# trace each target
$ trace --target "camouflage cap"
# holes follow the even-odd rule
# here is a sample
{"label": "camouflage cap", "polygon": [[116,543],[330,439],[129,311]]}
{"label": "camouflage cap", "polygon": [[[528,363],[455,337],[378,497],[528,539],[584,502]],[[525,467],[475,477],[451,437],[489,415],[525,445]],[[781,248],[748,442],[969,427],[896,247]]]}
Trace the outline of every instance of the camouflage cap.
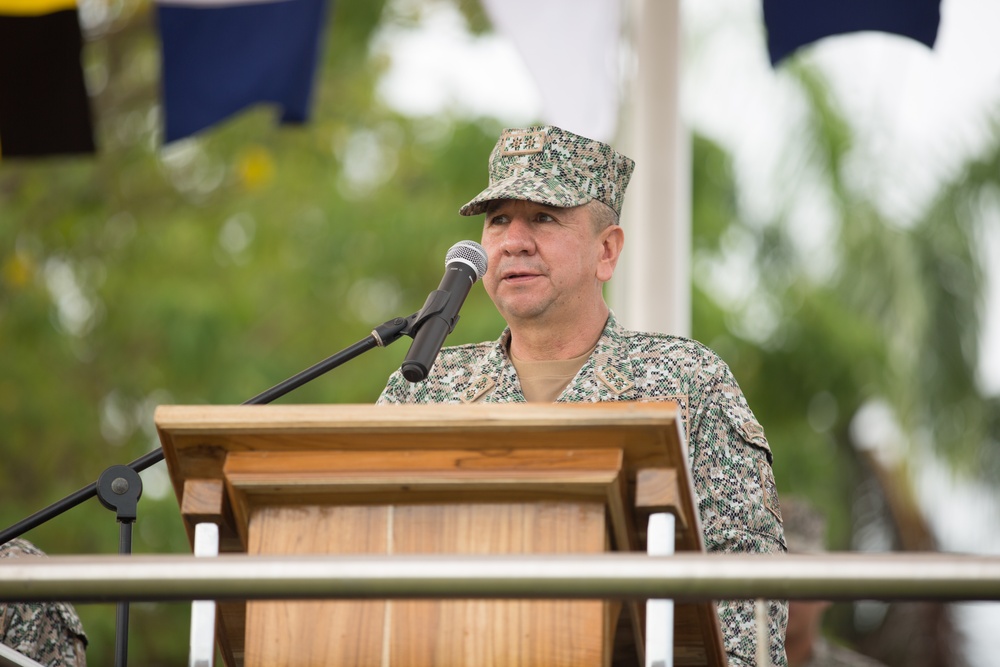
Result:
{"label": "camouflage cap", "polygon": [[483,213],[490,201],[500,199],[525,200],[556,207],[577,207],[595,199],[604,203],[620,214],[627,185],[634,167],[634,161],[617,152],[607,144],[580,136],[553,126],[536,126],[523,129],[507,129],[503,131],[489,158],[489,186],[459,210],[461,215],[469,216]]}

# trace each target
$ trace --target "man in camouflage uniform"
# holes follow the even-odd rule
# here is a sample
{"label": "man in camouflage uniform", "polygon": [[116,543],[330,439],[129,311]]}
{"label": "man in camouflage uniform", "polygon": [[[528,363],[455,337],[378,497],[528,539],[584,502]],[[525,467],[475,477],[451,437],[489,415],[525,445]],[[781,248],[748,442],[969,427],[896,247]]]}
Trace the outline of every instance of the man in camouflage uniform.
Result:
{"label": "man in camouflage uniform", "polygon": [[[607,145],[550,126],[504,130],[489,159],[490,186],[459,210],[462,215],[486,214],[481,240],[489,260],[484,286],[508,325],[496,342],[443,348],[425,382],[410,384],[398,371],[390,378],[379,403],[674,401],[680,406],[707,551],[783,553],[784,541],[768,443],[726,364],[716,354],[694,341],[669,335],[628,331],[617,322],[603,299],[602,285],[611,278],[625,240],[618,218],[634,163]],[[752,601],[721,601],[718,606],[730,665],[755,665],[756,641]],[[785,603],[770,604],[770,656],[774,665],[784,665]]]}
{"label": "man in camouflage uniform", "polygon": [[[78,616],[72,605],[65,603],[0,603],[0,642],[47,667],[86,667],[85,651],[87,640]],[[45,556],[43,552],[27,541],[20,539],[15,539],[0,546],[0,558],[31,556]]]}
{"label": "man in camouflage uniform", "polygon": [[[882,663],[826,639],[822,632],[822,619],[831,603],[821,600],[791,600],[789,606],[786,646],[789,667],[886,667]],[[803,498],[792,497],[784,499],[782,506],[785,531],[789,553],[822,553],[826,547],[826,519],[820,511]]]}

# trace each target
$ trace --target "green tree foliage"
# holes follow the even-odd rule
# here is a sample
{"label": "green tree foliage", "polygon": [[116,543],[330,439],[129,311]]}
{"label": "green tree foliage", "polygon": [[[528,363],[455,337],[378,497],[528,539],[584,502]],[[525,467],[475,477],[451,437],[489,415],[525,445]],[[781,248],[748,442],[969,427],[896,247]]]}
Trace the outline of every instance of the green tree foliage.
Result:
{"label": "green tree foliage", "polygon": [[[150,3],[126,0],[89,16],[85,59],[98,125],[97,157],[0,162],[0,427],[4,456],[0,524],[6,526],[95,480],[108,465],[132,461],[158,445],[151,414],[157,404],[237,404],[366,336],[375,324],[416,311],[440,278],[445,251],[456,241],[480,236],[479,220],[458,217],[457,208],[483,187],[486,157],[501,127],[496,120],[454,117],[408,118],[383,105],[375,86],[388,63],[369,46],[388,13],[383,1],[337,1],[329,15],[312,121],[301,127],[275,127],[273,109],[253,108],[194,138],[161,148],[158,47]],[[810,148],[802,173],[814,177],[835,214],[830,272],[820,274],[795,243],[794,226],[808,224],[792,205],[775,220],[755,220],[746,213],[724,149],[696,136],[694,148],[694,334],[728,360],[773,443],[780,490],[804,493],[829,508],[848,508],[867,476],[851,426],[860,409],[876,400],[888,405],[912,445],[924,444],[960,469],[996,474],[1000,466],[985,437],[1000,411],[988,408],[974,382],[980,272],[974,245],[984,210],[996,206],[999,151],[969,166],[923,218],[907,228],[889,221],[846,176],[853,134],[813,73],[796,73],[812,116],[802,143]],[[389,349],[372,351],[280,400],[287,403],[371,403],[406,352],[406,339]],[[188,604],[140,604],[132,606],[131,662],[149,666],[180,664],[186,659]],[[137,553],[187,553],[189,549],[163,463],[145,472],[134,549]],[[26,535],[51,554],[108,553],[118,549],[114,516],[92,501]],[[493,339],[503,324],[481,289],[476,288],[449,343]],[[94,666],[112,663],[115,610],[109,604],[79,607],[92,641],[87,657]],[[727,260],[745,258],[757,284],[749,299],[721,298]],[[831,514],[835,548],[849,547],[853,521],[846,510]],[[488,29],[478,2],[458,2],[475,32]],[[402,4],[391,19],[406,22],[414,6]],[[787,182],[788,193],[804,183]]]}
{"label": "green tree foliage", "polygon": [[[774,219],[759,220],[746,211],[726,152],[704,138],[696,138],[693,153],[694,335],[716,349],[730,363],[771,442],[779,491],[809,498],[829,514],[833,550],[871,548],[871,530],[881,534],[882,548],[933,550],[937,546],[910,489],[913,470],[922,465],[943,465],[972,480],[989,481],[1000,471],[996,398],[984,396],[977,380],[983,259],[978,250],[987,219],[997,211],[998,148],[966,166],[915,221],[901,221],[887,216],[852,172],[854,133],[817,72],[797,63],[784,72],[797,83],[807,114],[796,154],[788,155],[788,179],[775,188],[781,205]],[[912,609],[886,616],[881,627],[858,629],[847,614],[836,618],[837,632],[861,641],[889,665],[965,664],[939,611],[928,607],[917,620]],[[892,426],[893,442],[874,442],[862,414],[875,408]],[[823,223],[831,228],[819,257],[796,242],[803,230]],[[893,636],[895,618],[912,626],[939,623],[915,641]],[[749,281],[753,289],[733,299],[718,281]],[[869,454],[870,446],[901,452],[898,462]],[[725,272],[735,257],[751,268],[749,276]],[[808,192],[812,206],[802,207],[802,192]]]}
{"label": "green tree foliage", "polygon": [[[94,25],[85,56],[90,80],[107,81],[93,95],[100,151],[96,157],[4,162],[0,167],[0,393],[0,429],[4,443],[2,526],[7,526],[95,480],[108,465],[130,462],[158,445],[151,414],[157,404],[238,404],[366,336],[377,323],[418,310],[441,276],[447,248],[463,238],[479,239],[480,220],[460,217],[456,209],[483,186],[486,156],[501,127],[494,121],[403,117],[378,102],[374,85],[387,63],[370,53],[369,44],[384,15],[382,2],[336,2],[328,23],[312,122],[300,127],[275,127],[273,109],[253,109],[191,139],[160,147],[158,45],[148,3],[125,2],[119,14]],[[409,338],[386,350],[376,349],[280,400],[287,403],[372,403],[405,354]],[[188,604],[132,605],[130,661],[145,665],[176,665],[186,660]],[[25,535],[51,554],[114,553],[118,547],[115,517],[93,500]],[[134,545],[135,553],[189,552],[163,463],[146,470]],[[495,337],[502,321],[478,287],[468,300],[452,340],[464,342]],[[112,663],[114,607],[84,604],[79,608],[91,638],[90,664]]]}

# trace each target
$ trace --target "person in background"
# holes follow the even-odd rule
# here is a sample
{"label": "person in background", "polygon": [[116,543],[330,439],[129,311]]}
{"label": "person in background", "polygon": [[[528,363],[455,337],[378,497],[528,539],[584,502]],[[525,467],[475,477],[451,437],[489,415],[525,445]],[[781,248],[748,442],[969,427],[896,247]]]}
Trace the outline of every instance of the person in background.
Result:
{"label": "person in background", "polygon": [[[67,603],[0,603],[0,642],[46,667],[86,667],[86,651],[87,639],[78,615],[73,606]],[[13,558],[27,556],[45,556],[43,552],[26,540],[15,539],[0,545],[0,558]]]}
{"label": "person in background", "polygon": [[[712,351],[695,341],[670,335],[632,331],[619,324],[603,298],[603,285],[613,276],[626,236],[618,221],[634,162],[607,145],[552,126],[504,130],[489,158],[489,186],[459,210],[465,216],[485,214],[481,240],[489,262],[483,285],[508,326],[495,342],[443,348],[424,382],[410,383],[398,371],[392,375],[379,400],[380,404],[644,401],[677,401],[682,417],[706,548],[709,552],[782,554],[785,548],[769,445],[728,366]],[[730,665],[756,665],[754,602],[719,601],[720,620]],[[769,604],[769,651],[773,665],[785,665],[784,647],[786,604],[775,600]]]}
{"label": "person in background", "polygon": [[[790,600],[785,645],[789,667],[885,667],[882,663],[827,640],[822,632],[822,619],[831,602],[818,600]],[[785,536],[789,553],[807,554],[824,552],[826,545],[826,518],[811,504],[803,498],[784,496],[782,502]]]}

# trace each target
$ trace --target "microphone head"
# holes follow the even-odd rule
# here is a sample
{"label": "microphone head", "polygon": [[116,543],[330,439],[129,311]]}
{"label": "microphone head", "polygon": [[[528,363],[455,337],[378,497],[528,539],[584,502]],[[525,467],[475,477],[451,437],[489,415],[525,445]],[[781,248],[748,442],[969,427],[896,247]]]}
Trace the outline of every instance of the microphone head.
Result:
{"label": "microphone head", "polygon": [[477,280],[482,278],[486,272],[488,263],[486,253],[482,246],[478,243],[470,240],[465,240],[457,243],[450,248],[446,255],[445,264],[446,268],[453,261],[457,260],[469,265],[475,270]]}

